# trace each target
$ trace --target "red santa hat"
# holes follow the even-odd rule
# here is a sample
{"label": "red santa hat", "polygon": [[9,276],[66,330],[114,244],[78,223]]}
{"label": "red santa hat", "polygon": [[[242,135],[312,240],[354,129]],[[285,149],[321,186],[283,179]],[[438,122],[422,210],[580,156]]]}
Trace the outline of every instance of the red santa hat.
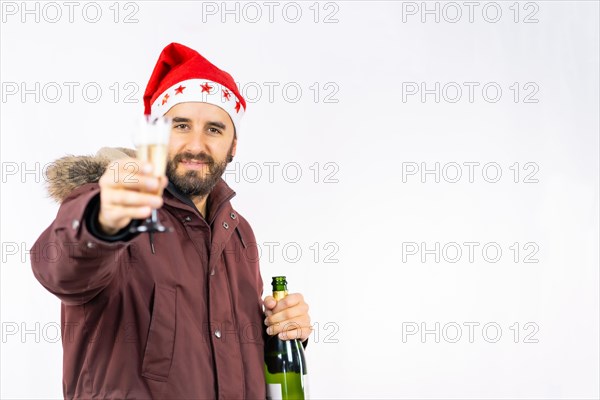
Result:
{"label": "red santa hat", "polygon": [[160,55],[146,88],[144,95],[145,114],[155,117],[161,116],[168,112],[174,105],[185,102],[204,102],[218,106],[228,113],[237,131],[239,132],[239,125],[246,108],[246,102],[239,92],[237,86],[230,74],[218,68],[193,49],[177,43],[172,43],[165,47]]}

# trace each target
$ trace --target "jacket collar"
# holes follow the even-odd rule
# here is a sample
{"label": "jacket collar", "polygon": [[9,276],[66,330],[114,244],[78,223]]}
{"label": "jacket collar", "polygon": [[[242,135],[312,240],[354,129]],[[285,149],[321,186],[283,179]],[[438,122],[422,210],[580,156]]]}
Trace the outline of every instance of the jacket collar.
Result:
{"label": "jacket collar", "polygon": [[[236,195],[236,192],[230,188],[224,180],[221,177],[215,186],[208,196],[207,203],[207,217],[204,219],[210,224],[212,224],[222,206],[230,200]],[[175,207],[181,208],[181,202],[193,209],[197,214],[201,216],[199,211],[189,197],[180,192],[170,181],[165,192],[165,203]]]}

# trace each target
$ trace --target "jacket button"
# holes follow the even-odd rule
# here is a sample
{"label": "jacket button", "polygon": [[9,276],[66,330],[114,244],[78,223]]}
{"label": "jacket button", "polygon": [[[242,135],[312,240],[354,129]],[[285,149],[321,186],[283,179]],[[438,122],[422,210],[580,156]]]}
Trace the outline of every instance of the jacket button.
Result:
{"label": "jacket button", "polygon": [[215,275],[215,269],[214,268],[210,271],[210,275],[213,276]]}
{"label": "jacket button", "polygon": [[223,222],[223,227],[226,229],[228,229],[229,226],[227,222]]}
{"label": "jacket button", "polygon": [[230,215],[231,219],[236,219],[236,214],[232,212],[231,214],[230,212]]}
{"label": "jacket button", "polygon": [[91,248],[90,249],[95,247],[94,243],[93,243],[89,241],[86,244],[87,248]]}
{"label": "jacket button", "polygon": [[221,338],[221,331],[217,329],[214,333],[217,338]]}
{"label": "jacket button", "polygon": [[189,216],[186,216],[184,219],[185,222],[191,222],[192,220],[193,219]]}
{"label": "jacket button", "polygon": [[72,228],[73,230],[77,230],[80,224],[78,220],[77,221],[76,219],[72,221]]}

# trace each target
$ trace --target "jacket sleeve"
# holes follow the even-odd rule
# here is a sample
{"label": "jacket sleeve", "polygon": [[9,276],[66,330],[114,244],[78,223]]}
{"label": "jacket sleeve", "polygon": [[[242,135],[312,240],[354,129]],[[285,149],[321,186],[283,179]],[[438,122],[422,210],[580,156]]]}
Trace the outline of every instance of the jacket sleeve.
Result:
{"label": "jacket sleeve", "polygon": [[[88,216],[98,204],[100,190],[98,184],[92,183],[81,186],[73,191],[62,203],[55,219],[36,241],[31,250],[31,261],[33,273],[38,281],[49,291],[58,297],[67,305],[80,305],[86,303],[103,290],[115,276],[120,265],[119,259],[127,249],[129,242],[122,240],[108,240],[98,237],[91,233],[88,224]],[[123,235],[122,239],[130,239],[132,236]]]}

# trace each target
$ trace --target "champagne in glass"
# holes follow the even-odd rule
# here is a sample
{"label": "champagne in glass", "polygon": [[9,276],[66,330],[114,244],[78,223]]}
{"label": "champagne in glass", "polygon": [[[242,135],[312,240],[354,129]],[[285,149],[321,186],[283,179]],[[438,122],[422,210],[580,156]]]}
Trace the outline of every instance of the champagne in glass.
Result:
{"label": "champagne in glass", "polygon": [[[139,130],[134,134],[134,142],[137,152],[137,158],[141,161],[150,163],[153,167],[153,175],[156,177],[161,177],[165,175],[168,155],[168,146],[171,129],[171,119],[166,117],[153,117],[146,115],[142,118]],[[151,215],[145,222],[138,226],[132,228],[132,232],[148,232],[151,234],[154,232],[166,232],[171,230],[162,225],[158,219],[157,209],[153,209]],[[162,195],[162,187],[161,186],[155,194]]]}
{"label": "champagne in glass", "polygon": [[[161,177],[166,169],[167,161],[168,145],[161,143],[153,143],[149,144],[140,144],[136,146],[137,158],[141,161],[149,163],[153,165],[153,176],[157,177]],[[156,194],[161,195],[163,190],[160,186]]]}

